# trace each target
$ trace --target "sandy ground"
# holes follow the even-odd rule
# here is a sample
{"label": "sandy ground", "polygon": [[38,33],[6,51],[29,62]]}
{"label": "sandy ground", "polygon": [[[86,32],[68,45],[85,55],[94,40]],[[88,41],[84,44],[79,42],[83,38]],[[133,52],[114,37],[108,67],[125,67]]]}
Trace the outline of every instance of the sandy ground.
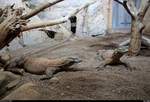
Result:
{"label": "sandy ground", "polygon": [[[109,99],[131,100],[140,99],[146,100],[150,99],[150,50],[148,49],[142,50],[140,55],[136,57],[129,58],[126,60],[128,64],[129,63],[132,70],[127,70],[127,68],[121,65],[117,66],[108,66],[99,71],[95,69],[100,63],[97,57],[97,51],[101,49],[112,49],[116,48],[116,44],[118,44],[128,38],[128,35],[122,34],[115,34],[115,35],[102,38],[94,38],[90,39],[88,38],[70,42],[56,48],[53,44],[48,41],[43,44],[39,44],[38,46],[32,46],[28,48],[22,49],[12,52],[12,55],[17,56],[22,54],[34,52],[31,56],[45,57],[50,58],[57,58],[67,56],[77,56],[84,61],[80,63],[71,67],[81,69],[84,71],[68,72],[60,72],[56,74],[53,78],[49,80],[39,81],[40,75],[34,75],[27,73],[21,78],[23,83],[31,82],[35,84],[34,90],[41,94],[37,99],[49,99],[56,100],[54,99],[65,100],[63,99],[83,100],[87,99],[91,100],[100,99],[100,100]],[[9,97],[5,99],[16,99],[14,98],[9,98]],[[38,49],[40,52],[35,53]],[[17,99],[22,99],[21,97]],[[26,99],[31,99],[27,97]]]}

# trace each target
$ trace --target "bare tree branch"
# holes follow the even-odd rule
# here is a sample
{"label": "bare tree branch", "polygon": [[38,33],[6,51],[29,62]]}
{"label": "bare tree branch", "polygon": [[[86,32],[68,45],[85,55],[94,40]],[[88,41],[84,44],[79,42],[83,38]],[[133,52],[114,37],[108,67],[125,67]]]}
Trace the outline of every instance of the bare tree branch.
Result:
{"label": "bare tree branch", "polygon": [[130,15],[133,19],[134,17],[134,16],[131,12],[127,5],[127,1],[124,1],[123,6]]}
{"label": "bare tree branch", "polygon": [[142,0],[141,2],[141,6],[139,12],[138,16],[139,14],[141,16],[141,20],[143,20],[146,14],[146,13],[148,10],[150,6],[150,0]]}
{"label": "bare tree branch", "polygon": [[135,3],[135,0],[125,0],[127,1],[127,5],[131,13],[135,16],[137,16],[138,12],[138,8],[137,10]]}
{"label": "bare tree branch", "polygon": [[116,2],[122,5],[124,5],[122,4],[124,3],[119,0],[113,0]]}
{"label": "bare tree branch", "polygon": [[70,17],[75,15],[83,9],[96,2],[94,1],[90,2],[89,2],[85,4],[78,8],[77,8],[71,12],[68,16],[60,18],[60,19],[45,21],[44,21],[37,23],[29,25],[22,27],[22,31],[25,31],[38,28],[49,26],[57,25],[58,24],[65,23]]}
{"label": "bare tree branch", "polygon": [[[150,39],[144,36],[142,36],[142,44],[146,46],[150,47]],[[121,46],[125,46],[129,45],[131,38],[128,39],[120,44],[119,43],[120,48]]]}
{"label": "bare tree branch", "polygon": [[123,0],[123,2],[122,2],[119,0],[113,0],[116,2],[120,4],[125,8],[128,13],[128,15],[129,13],[131,17],[134,18],[135,16],[133,12],[131,12],[131,8],[129,8],[128,3],[127,5],[128,1],[131,1],[129,0]]}
{"label": "bare tree branch", "polygon": [[147,46],[150,47],[150,39],[144,36],[142,36],[142,43]]}
{"label": "bare tree branch", "polygon": [[[63,32],[64,36],[64,38],[67,38],[71,36],[72,34],[72,32],[67,29],[67,28],[60,24],[58,26],[60,27],[62,32]],[[27,12],[28,10],[28,12],[32,10],[32,8],[28,7],[25,2],[22,2],[24,7]],[[38,21],[42,22],[42,21],[36,14],[35,16],[40,20]],[[50,29],[49,27],[48,29]]]}
{"label": "bare tree branch", "polygon": [[29,13],[22,16],[22,19],[28,19],[32,17],[40,12],[45,9],[58,3],[63,1],[65,0],[55,0],[54,2],[50,2],[43,5],[39,7],[38,7]]}

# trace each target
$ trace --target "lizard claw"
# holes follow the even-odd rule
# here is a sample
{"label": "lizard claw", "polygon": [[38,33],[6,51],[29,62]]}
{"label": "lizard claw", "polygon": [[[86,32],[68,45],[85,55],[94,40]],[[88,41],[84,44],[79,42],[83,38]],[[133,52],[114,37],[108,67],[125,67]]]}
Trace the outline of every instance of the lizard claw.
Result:
{"label": "lizard claw", "polygon": [[100,71],[100,66],[97,66],[96,69],[98,71]]}
{"label": "lizard claw", "polygon": [[52,78],[54,76],[52,75],[48,75],[50,76],[44,75],[39,79],[43,81],[44,80],[48,80]]}
{"label": "lizard claw", "polygon": [[96,67],[97,72],[98,71],[103,70],[103,68],[106,66],[100,65]]}
{"label": "lizard claw", "polygon": [[48,80],[52,78],[53,77],[43,77],[39,79],[42,81],[45,80]]}

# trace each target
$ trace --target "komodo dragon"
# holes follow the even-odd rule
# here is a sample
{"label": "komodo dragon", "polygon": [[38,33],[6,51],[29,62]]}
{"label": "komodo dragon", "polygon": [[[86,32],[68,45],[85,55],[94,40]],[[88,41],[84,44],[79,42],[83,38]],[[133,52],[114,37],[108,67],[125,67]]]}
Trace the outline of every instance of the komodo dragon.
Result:
{"label": "komodo dragon", "polygon": [[123,66],[127,67],[126,63],[123,63],[120,59],[127,51],[128,53],[128,49],[125,47],[122,47],[118,48],[114,50],[111,50],[108,54],[106,51],[104,52],[100,55],[103,60],[101,64],[97,67],[95,68],[99,70],[101,69],[99,68],[103,68],[107,66],[108,65],[125,65]]}
{"label": "komodo dragon", "polygon": [[23,68],[24,71],[34,74],[41,75],[45,75],[40,79],[44,80],[45,79],[49,79],[53,77],[53,75],[60,71],[65,70],[70,70],[70,68],[69,67],[76,63],[80,63],[82,61],[77,58],[73,57],[67,57],[55,59],[41,58],[33,58],[29,57],[23,58],[23,57],[14,61],[9,62],[5,68],[7,71],[13,71],[11,72],[15,71],[14,72],[18,71],[15,67],[19,68]]}

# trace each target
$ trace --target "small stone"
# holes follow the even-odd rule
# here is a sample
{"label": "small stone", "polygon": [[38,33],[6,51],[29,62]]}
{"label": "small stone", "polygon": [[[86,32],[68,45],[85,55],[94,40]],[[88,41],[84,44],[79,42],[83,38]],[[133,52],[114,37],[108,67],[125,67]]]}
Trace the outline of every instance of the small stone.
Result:
{"label": "small stone", "polygon": [[115,92],[115,90],[112,90],[112,92]]}
{"label": "small stone", "polygon": [[55,88],[53,87],[49,88],[53,90]]}
{"label": "small stone", "polygon": [[58,82],[60,80],[56,77],[54,77],[50,79],[52,80],[50,81]]}
{"label": "small stone", "polygon": [[4,69],[0,69],[0,71],[4,71]]}
{"label": "small stone", "polygon": [[67,86],[65,87],[69,89],[70,87],[71,86]]}
{"label": "small stone", "polygon": [[61,96],[64,96],[66,94],[62,93],[61,92]]}

